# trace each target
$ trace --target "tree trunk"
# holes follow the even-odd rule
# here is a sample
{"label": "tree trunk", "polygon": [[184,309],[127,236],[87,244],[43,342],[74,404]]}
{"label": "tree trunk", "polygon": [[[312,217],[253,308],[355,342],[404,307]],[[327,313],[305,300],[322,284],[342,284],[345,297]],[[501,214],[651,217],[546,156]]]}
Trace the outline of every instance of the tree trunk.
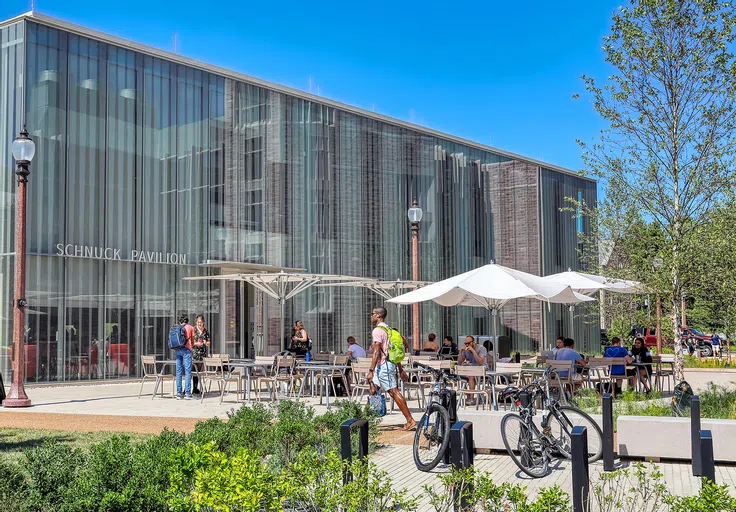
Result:
{"label": "tree trunk", "polygon": [[679,255],[680,228],[679,223],[675,221],[672,250],[673,262],[671,272],[672,282],[671,299],[672,307],[671,318],[673,327],[675,359],[674,364],[674,372],[675,382],[680,382],[684,381],[684,360],[682,336],[682,332],[680,322],[682,310],[681,291],[681,285],[679,269]]}

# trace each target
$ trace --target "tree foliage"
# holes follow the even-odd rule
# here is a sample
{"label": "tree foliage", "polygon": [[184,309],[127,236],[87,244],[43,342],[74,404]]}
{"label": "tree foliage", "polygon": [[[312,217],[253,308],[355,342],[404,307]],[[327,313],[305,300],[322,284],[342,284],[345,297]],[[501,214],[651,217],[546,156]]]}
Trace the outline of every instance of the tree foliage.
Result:
{"label": "tree foliage", "polygon": [[[668,285],[657,288],[667,294],[675,338],[677,377],[682,378],[682,348],[679,329],[680,301],[688,260],[692,255],[698,230],[734,184],[734,160],[736,145],[736,65],[731,48],[735,35],[736,12],[730,2],[711,0],[634,0],[614,13],[610,35],[604,38],[605,59],[612,67],[612,74],[603,82],[584,75],[585,86],[592,99],[594,108],[607,124],[599,138],[589,143],[582,142],[586,171],[599,179],[606,188],[607,198],[603,203],[602,215],[608,216],[609,230],[625,230],[631,225],[625,222],[637,215],[658,227],[663,235],[659,256],[664,262]],[[661,286],[656,271],[650,280]]]}

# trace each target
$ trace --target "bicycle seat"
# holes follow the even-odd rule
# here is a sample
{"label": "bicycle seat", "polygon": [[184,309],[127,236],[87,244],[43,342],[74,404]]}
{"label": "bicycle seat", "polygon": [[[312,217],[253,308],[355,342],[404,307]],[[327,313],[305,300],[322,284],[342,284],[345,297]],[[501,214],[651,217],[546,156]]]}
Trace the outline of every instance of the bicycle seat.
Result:
{"label": "bicycle seat", "polygon": [[520,388],[513,386],[504,389],[501,396],[504,398],[507,398],[517,394],[520,392]]}

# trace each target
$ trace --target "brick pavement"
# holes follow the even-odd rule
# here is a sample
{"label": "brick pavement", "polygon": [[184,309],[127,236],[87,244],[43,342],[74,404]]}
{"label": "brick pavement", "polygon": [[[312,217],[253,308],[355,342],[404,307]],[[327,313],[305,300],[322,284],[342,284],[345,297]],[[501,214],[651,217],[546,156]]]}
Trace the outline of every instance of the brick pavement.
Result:
{"label": "brick pavement", "polygon": [[[395,488],[407,488],[412,496],[422,496],[420,511],[430,511],[423,485],[431,485],[438,489],[441,485],[436,475],[449,472],[448,466],[440,465],[429,473],[420,472],[414,465],[411,446],[401,445],[383,447],[370,458],[378,468],[387,472],[391,479]],[[526,486],[529,497],[535,497],[540,489],[557,485],[572,495],[572,482],[570,462],[566,460],[557,460],[553,462],[549,475],[540,479],[535,479],[523,474],[507,455],[499,453],[490,455],[476,454],[474,462],[476,470],[490,473],[494,483],[512,482]],[[680,496],[697,494],[701,481],[692,475],[690,464],[674,463],[658,463],[653,465],[659,468],[663,475],[663,481],[668,489],[673,493]],[[736,466],[730,465],[716,466],[716,479],[718,483],[730,485],[732,494],[736,495]],[[595,482],[599,474],[603,471],[602,462],[590,465],[591,482]]]}

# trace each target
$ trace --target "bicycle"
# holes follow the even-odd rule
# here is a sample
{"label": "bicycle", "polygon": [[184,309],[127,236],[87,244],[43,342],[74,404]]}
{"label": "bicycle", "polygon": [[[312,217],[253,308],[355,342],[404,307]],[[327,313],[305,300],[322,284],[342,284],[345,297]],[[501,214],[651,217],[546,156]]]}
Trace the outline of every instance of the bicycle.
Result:
{"label": "bicycle", "polygon": [[[519,413],[508,413],[502,420],[501,427],[502,439],[509,454],[520,469],[530,476],[540,478],[547,474],[552,456],[555,452],[569,459],[571,455],[571,432],[574,426],[586,426],[588,434],[588,461],[592,463],[600,459],[603,452],[602,431],[595,421],[586,413],[576,407],[567,405],[563,406],[550,395],[549,388],[549,375],[555,372],[549,367],[542,377],[522,388],[508,388],[502,395],[504,399],[512,397]],[[539,397],[545,398],[541,421],[541,431],[533,420],[535,413],[535,403]]]}
{"label": "bicycle", "polygon": [[435,383],[426,403],[425,413],[418,423],[413,444],[413,454],[415,465],[420,471],[427,472],[435,468],[443,457],[448,447],[450,426],[450,415],[448,408],[451,398],[451,391],[447,387],[447,380],[459,380],[459,377],[414,361],[413,368],[420,368],[431,373],[435,378]]}

